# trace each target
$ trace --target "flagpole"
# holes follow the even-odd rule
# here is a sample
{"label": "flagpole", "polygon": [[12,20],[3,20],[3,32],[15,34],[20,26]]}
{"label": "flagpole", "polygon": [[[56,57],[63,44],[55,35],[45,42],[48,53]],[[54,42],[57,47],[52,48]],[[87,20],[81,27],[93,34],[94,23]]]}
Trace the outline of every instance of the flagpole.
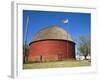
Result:
{"label": "flagpole", "polygon": [[26,63],[28,59],[27,57],[26,46],[27,48],[27,43],[28,31],[28,26],[29,20],[29,16],[27,16],[26,21],[26,25],[25,38],[25,50],[24,48],[25,52],[24,50],[25,54],[23,55],[24,57],[24,62]]}
{"label": "flagpole", "polygon": [[28,30],[28,26],[29,20],[29,16],[27,16],[26,21],[26,27],[25,38],[25,47],[27,43],[27,42]]}

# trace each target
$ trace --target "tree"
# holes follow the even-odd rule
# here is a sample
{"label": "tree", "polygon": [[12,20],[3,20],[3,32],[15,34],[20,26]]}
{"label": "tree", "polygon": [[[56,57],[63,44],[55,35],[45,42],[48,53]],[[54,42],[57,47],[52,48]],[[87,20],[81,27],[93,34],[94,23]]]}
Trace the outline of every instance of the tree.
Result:
{"label": "tree", "polygon": [[87,58],[88,57],[86,56],[91,55],[90,48],[91,50],[91,43],[90,36],[80,36],[79,39],[79,48],[78,48],[80,52],[84,57],[86,60]]}

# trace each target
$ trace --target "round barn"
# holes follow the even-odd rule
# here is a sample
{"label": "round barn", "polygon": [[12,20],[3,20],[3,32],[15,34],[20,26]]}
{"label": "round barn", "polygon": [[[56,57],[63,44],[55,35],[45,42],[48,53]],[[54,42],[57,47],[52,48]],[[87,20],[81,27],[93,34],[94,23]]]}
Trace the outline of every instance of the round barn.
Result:
{"label": "round barn", "polygon": [[35,35],[37,36],[34,36],[32,41],[29,45],[29,50],[28,61],[51,61],[64,60],[74,58],[75,60],[75,43],[67,31],[66,32],[63,28],[56,26],[51,26],[46,28],[45,28],[40,31]]}

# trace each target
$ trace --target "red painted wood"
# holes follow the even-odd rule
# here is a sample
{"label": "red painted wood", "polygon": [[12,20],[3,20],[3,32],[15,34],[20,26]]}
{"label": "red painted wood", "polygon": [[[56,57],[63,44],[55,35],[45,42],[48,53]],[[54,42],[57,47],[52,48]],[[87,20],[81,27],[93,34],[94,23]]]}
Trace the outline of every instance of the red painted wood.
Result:
{"label": "red painted wood", "polygon": [[58,40],[45,40],[43,41],[39,41],[31,43],[29,48],[29,52],[28,61],[40,61],[41,57],[42,59],[42,61],[48,61],[55,60],[53,61],[58,60],[63,60],[71,58],[75,58],[75,43],[71,42],[72,41]]}

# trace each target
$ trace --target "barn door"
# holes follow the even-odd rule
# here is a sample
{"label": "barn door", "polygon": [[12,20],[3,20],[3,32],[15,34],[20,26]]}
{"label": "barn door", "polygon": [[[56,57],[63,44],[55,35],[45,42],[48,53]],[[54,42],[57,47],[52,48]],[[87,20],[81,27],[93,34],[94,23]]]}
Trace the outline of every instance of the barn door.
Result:
{"label": "barn door", "polygon": [[62,54],[60,52],[58,55],[58,60],[60,60],[60,62],[63,58]]}
{"label": "barn door", "polygon": [[43,58],[41,54],[40,56],[40,62],[42,62],[42,58]]}

